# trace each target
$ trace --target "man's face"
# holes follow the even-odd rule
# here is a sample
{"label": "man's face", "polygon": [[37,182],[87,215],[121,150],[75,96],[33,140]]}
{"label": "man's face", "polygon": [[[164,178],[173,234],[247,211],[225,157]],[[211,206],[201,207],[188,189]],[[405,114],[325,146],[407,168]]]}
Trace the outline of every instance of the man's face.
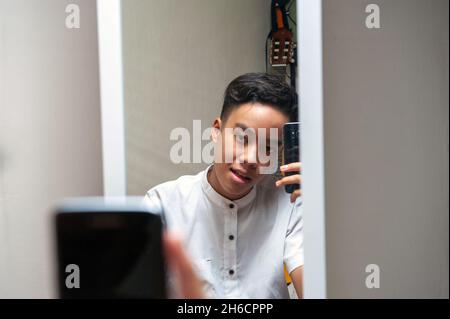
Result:
{"label": "man's face", "polygon": [[[278,159],[278,154],[273,154],[281,144],[282,125],[290,120],[285,114],[273,107],[257,103],[247,103],[233,109],[225,120],[216,119],[214,123],[214,128],[220,131],[220,135],[212,138],[215,139],[221,152],[216,157],[214,168],[217,179],[221,189],[225,194],[231,198],[238,198],[243,196],[249,192],[253,186],[259,182],[265,175],[263,169],[269,165],[267,158],[272,153],[271,161]],[[267,155],[263,159],[261,154]],[[243,132],[251,134],[242,134]]]}

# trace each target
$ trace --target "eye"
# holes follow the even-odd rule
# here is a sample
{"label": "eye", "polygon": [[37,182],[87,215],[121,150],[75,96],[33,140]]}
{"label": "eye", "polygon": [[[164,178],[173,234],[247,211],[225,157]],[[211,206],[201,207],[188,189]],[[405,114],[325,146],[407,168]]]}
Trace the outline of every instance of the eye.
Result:
{"label": "eye", "polygon": [[237,142],[242,143],[246,142],[246,140],[245,136],[240,134],[236,134],[235,137]]}

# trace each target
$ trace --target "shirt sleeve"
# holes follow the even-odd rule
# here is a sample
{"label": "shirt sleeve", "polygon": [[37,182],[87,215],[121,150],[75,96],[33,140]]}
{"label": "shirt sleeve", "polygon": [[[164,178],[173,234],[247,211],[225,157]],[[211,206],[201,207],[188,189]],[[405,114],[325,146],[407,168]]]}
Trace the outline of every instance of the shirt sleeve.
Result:
{"label": "shirt sleeve", "polygon": [[153,188],[147,192],[143,199],[143,204],[148,211],[161,217],[163,225],[166,226],[166,224],[162,202],[158,192],[155,188]]}
{"label": "shirt sleeve", "polygon": [[284,247],[284,262],[289,273],[290,274],[294,270],[304,264],[303,249],[303,228],[302,211],[302,207],[300,197],[296,202],[293,208],[289,222],[286,235]]}

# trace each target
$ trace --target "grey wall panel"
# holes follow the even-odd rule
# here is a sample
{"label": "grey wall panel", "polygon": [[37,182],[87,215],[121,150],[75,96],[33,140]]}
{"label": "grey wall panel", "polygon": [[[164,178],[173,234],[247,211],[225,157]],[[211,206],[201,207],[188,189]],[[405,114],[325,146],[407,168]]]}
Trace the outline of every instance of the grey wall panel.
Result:
{"label": "grey wall panel", "polygon": [[[54,0],[29,1],[24,0],[0,0],[0,187],[0,297],[35,298],[55,297],[53,253],[53,230],[51,223],[51,208],[62,197],[73,196],[102,195],[102,178],[98,68],[98,60],[95,1],[87,0],[68,1]],[[70,2],[79,5],[81,17],[80,29],[67,29],[65,25],[66,15],[65,8]]]}
{"label": "grey wall panel", "polygon": [[[324,99],[326,202],[327,287],[329,297],[350,298],[429,298],[448,297],[449,212],[448,197],[448,117],[449,113],[448,94],[448,0],[382,0],[374,1],[352,0],[341,1],[325,0],[323,5]],[[368,3],[377,3],[381,10],[381,29],[367,29],[365,8]],[[379,265],[381,272],[380,289],[368,289],[365,285],[365,266],[373,263]]]}

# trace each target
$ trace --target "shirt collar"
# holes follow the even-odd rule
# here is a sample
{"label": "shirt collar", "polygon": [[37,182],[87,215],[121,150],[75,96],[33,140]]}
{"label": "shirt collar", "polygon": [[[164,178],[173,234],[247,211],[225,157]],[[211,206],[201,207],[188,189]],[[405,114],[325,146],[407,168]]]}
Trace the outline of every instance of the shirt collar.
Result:
{"label": "shirt collar", "polygon": [[229,208],[232,203],[238,207],[236,208],[241,208],[246,206],[254,200],[256,196],[256,186],[253,186],[250,192],[243,197],[234,201],[226,198],[214,190],[214,189],[210,184],[207,178],[208,171],[212,168],[213,164],[203,171],[202,176],[202,188],[207,197],[213,202],[218,205],[224,208]]}

